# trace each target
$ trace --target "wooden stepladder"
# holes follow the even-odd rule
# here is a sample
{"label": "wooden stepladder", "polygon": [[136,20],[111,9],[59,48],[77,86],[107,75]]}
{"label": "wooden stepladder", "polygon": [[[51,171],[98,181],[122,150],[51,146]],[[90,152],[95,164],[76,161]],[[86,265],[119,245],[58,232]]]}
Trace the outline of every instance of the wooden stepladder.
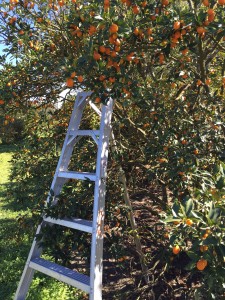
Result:
{"label": "wooden stepladder", "polygon": [[[111,132],[111,119],[113,107],[113,102],[111,98],[106,105],[102,105],[100,110],[91,102],[87,99],[93,92],[80,92],[77,95],[65,140],[58,163],[51,187],[51,191],[47,199],[47,203],[49,202],[52,194],[59,195],[64,184],[70,179],[85,180],[89,180],[95,183],[94,193],[93,214],[93,220],[91,221],[80,219],[78,215],[77,218],[71,218],[57,219],[43,216],[43,221],[38,227],[36,234],[39,234],[46,223],[53,224],[57,224],[92,234],[91,247],[90,272],[90,276],[88,276],[46,260],[41,257],[42,251],[38,241],[34,239],[16,294],[14,300],[20,300],[25,299],[35,271],[39,271],[49,276],[89,293],[89,300],[101,300],[102,298],[103,240],[103,233],[105,210],[105,200],[106,176],[108,156],[109,140]],[[91,136],[96,143],[98,148],[97,154],[96,169],[96,173],[69,171],[68,168],[74,146],[83,136]],[[80,130],[79,128],[84,108],[88,101],[91,106],[101,117],[99,130]],[[57,197],[53,204],[57,206]]]}

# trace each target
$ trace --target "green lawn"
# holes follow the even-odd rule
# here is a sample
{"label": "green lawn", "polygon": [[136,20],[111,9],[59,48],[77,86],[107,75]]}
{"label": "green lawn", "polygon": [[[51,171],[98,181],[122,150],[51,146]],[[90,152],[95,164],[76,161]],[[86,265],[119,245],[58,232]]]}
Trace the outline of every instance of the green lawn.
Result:
{"label": "green lawn", "polygon": [[[0,299],[5,300],[12,300],[16,290],[32,241],[33,238],[24,233],[22,237],[18,232],[18,225],[17,218],[19,214],[24,214],[27,208],[21,209],[21,204],[18,206],[15,199],[9,197],[10,193],[8,193],[13,182],[9,182],[10,166],[10,160],[12,155],[16,148],[12,146],[6,146],[0,145]],[[44,275],[37,273],[35,276],[29,291],[27,299],[38,300],[50,300],[54,299],[61,300],[76,300],[83,298],[78,296],[80,294],[77,290]]]}

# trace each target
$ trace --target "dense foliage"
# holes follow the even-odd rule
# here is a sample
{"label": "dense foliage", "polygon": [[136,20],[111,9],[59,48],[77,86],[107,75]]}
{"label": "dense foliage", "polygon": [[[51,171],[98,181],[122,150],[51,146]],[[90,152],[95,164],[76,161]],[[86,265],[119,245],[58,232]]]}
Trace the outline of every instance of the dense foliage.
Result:
{"label": "dense foliage", "polygon": [[[225,4],[223,0],[213,1],[169,1],[165,0],[159,1],[104,0],[85,2],[77,0],[59,1],[39,1],[32,2],[11,0],[2,2],[0,33],[8,48],[8,53],[16,60],[16,64],[5,64],[1,71],[0,94],[0,112],[7,122],[13,122],[15,116],[19,113],[26,116],[26,136],[24,149],[15,158],[14,176],[20,177],[21,182],[18,188],[24,191],[38,187],[38,191],[32,195],[36,201],[47,188],[58,157],[63,132],[69,116],[71,95],[78,88],[93,90],[93,101],[105,103],[110,96],[116,100],[114,116],[114,127],[120,151],[112,160],[112,169],[121,162],[127,174],[129,188],[137,191],[146,183],[153,183],[163,190],[163,199],[161,217],[165,230],[162,234],[162,239],[166,237],[170,246],[166,256],[168,261],[184,252],[189,256],[190,262],[186,267],[192,274],[200,272],[203,285],[200,295],[207,295],[212,298],[222,294],[224,289],[224,259],[225,255],[224,232],[225,173],[224,154],[225,34]],[[53,104],[59,102],[59,93],[65,89],[64,104],[59,111],[55,109],[49,119],[47,111],[53,108]],[[88,149],[80,165],[86,164],[93,150],[84,145]],[[43,186],[36,183],[43,179]],[[28,179],[33,183],[27,186]],[[83,190],[77,186],[76,191]],[[119,186],[116,180],[113,185]],[[78,202],[72,202],[76,207]]]}

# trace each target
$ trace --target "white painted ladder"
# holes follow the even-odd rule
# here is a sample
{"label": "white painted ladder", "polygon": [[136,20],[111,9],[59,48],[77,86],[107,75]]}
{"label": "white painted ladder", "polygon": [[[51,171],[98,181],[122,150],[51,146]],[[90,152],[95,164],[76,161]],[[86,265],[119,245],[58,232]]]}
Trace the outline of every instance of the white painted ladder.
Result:
{"label": "white painted ladder", "polygon": [[[93,210],[93,220],[91,221],[75,218],[56,219],[49,217],[44,217],[42,222],[38,227],[36,234],[39,234],[43,225],[47,223],[60,225],[75,229],[92,234],[90,269],[90,276],[85,275],[41,258],[42,250],[35,238],[34,240],[14,299],[19,300],[25,299],[35,271],[36,270],[84,291],[89,294],[89,300],[102,300],[102,273],[103,267],[102,263],[103,249],[103,233],[105,210],[105,191],[109,141],[111,130],[111,119],[113,107],[113,102],[111,98],[106,105],[102,105],[100,110],[91,102],[87,99],[93,92],[82,92],[77,95],[67,133],[51,187],[52,192],[58,196],[63,186],[69,179],[88,180],[95,182]],[[82,136],[91,136],[98,146],[96,166],[96,172],[94,173],[67,171],[72,154],[74,146]],[[84,108],[88,101],[91,106],[101,117],[99,130],[79,130],[81,120]],[[51,196],[50,193],[47,199],[47,204],[50,200]]]}

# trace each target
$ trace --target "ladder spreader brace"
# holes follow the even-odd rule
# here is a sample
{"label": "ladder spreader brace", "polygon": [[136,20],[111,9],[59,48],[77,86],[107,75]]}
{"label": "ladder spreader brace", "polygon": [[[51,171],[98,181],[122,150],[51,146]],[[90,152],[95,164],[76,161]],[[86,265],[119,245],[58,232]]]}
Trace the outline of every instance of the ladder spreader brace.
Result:
{"label": "ladder spreader brace", "polygon": [[[69,179],[88,180],[95,181],[93,211],[93,220],[89,221],[78,218],[72,218],[56,219],[49,217],[44,217],[42,222],[37,229],[36,235],[40,233],[43,225],[47,223],[52,224],[56,224],[92,234],[91,247],[90,276],[85,275],[41,258],[42,249],[36,239],[33,241],[27,261],[16,292],[14,300],[24,300],[26,296],[33,277],[34,271],[39,271],[49,276],[89,293],[89,300],[102,300],[102,282],[103,260],[103,237],[105,210],[105,196],[107,168],[109,141],[111,132],[111,119],[113,108],[113,100],[109,99],[107,105],[101,105],[101,112],[88,98],[93,92],[79,92],[77,95],[64,143],[51,186],[51,190],[55,196],[59,194],[63,186]],[[79,141],[82,136],[91,136],[98,146],[96,166],[96,173],[68,171],[69,164],[75,144]],[[84,108],[88,101],[95,111],[100,117],[100,130],[80,130],[79,128]],[[50,202],[51,194],[50,192],[45,203]],[[57,206],[57,198],[54,202]]]}

